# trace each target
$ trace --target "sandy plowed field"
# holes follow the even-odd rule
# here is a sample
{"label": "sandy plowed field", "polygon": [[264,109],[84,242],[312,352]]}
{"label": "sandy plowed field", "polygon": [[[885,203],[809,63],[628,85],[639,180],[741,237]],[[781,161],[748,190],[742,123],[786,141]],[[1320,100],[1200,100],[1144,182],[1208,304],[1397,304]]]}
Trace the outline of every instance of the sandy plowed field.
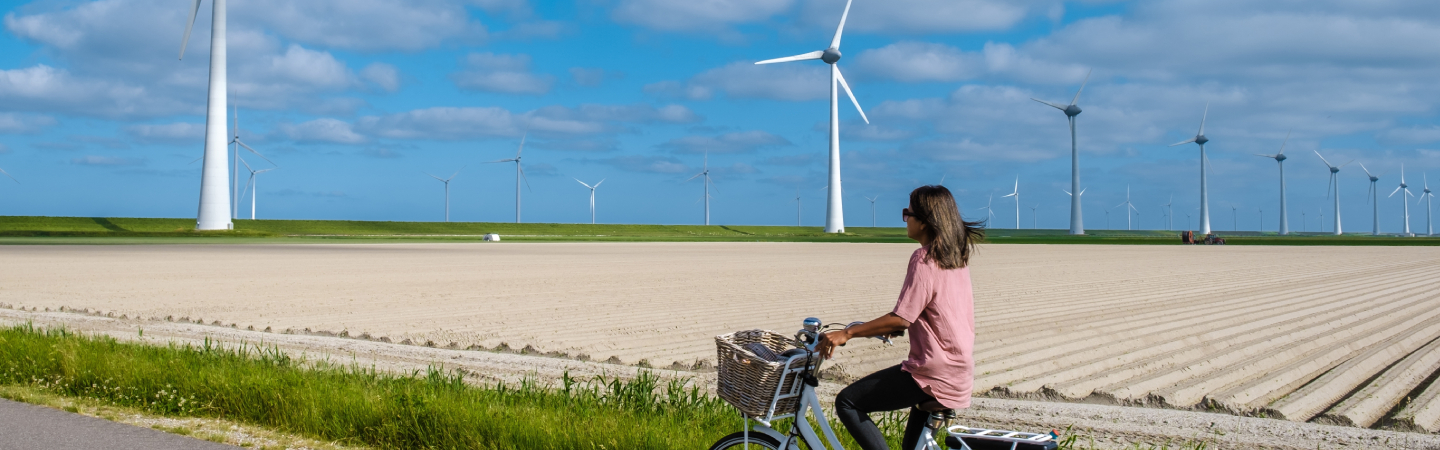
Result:
{"label": "sandy plowed field", "polygon": [[[806,315],[836,322],[869,319],[888,311],[904,275],[904,265],[914,246],[881,244],[504,244],[189,246],[7,246],[0,250],[0,303],[28,309],[92,309],[131,317],[164,318],[266,329],[340,333],[439,346],[508,348],[635,364],[690,366],[713,358],[713,335],[740,329],[765,328],[791,332]],[[1199,409],[1342,425],[1440,431],[1440,302],[1440,248],[1067,246],[990,245],[974,261],[978,309],[978,391],[999,396]],[[888,348],[868,340],[846,347],[835,366],[849,376],[861,375],[903,359],[904,345]]]}

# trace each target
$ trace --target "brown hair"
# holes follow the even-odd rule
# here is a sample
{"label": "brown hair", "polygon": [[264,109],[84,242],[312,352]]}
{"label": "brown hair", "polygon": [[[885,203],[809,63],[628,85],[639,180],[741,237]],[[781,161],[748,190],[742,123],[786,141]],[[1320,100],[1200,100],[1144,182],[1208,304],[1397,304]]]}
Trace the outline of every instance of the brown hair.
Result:
{"label": "brown hair", "polygon": [[912,218],[925,225],[925,231],[932,239],[927,258],[935,261],[941,269],[954,269],[966,267],[977,243],[984,238],[984,223],[980,221],[970,222],[964,221],[950,191],[943,186],[933,185],[926,185],[913,190],[909,199]]}

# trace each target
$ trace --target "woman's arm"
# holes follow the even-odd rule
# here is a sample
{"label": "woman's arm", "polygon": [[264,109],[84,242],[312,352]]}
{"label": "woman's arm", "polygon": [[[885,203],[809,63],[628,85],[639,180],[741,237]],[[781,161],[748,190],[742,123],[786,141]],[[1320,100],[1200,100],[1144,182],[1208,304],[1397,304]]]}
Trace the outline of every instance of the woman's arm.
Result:
{"label": "woman's arm", "polygon": [[828,332],[821,336],[817,351],[822,357],[829,359],[832,355],[835,348],[845,344],[850,338],[857,338],[893,335],[907,329],[912,324],[893,313],[889,313],[871,321],[841,330]]}

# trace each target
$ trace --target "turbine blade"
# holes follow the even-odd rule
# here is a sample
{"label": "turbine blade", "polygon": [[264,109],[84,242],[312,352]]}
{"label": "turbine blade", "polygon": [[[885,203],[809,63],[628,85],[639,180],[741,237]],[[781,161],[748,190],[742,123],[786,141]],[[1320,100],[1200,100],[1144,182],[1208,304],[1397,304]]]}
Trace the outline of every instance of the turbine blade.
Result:
{"label": "turbine blade", "polygon": [[824,51],[814,51],[808,53],[786,57],[778,58],[753,63],[758,65],[796,61],[820,59]]}
{"label": "turbine blade", "polygon": [[1063,111],[1067,108],[1064,106],[1049,102],[1048,102],[1034,98],[1030,98],[1035,101],[1052,107]]}
{"label": "turbine blade", "polygon": [[432,174],[426,173],[428,172],[421,172],[439,181],[445,182],[447,180],[444,180]]}
{"label": "turbine blade", "polygon": [[1392,197],[1402,189],[1399,187],[1398,186],[1394,192],[1393,190],[1391,194],[1387,196],[1387,198]]}
{"label": "turbine blade", "polygon": [[185,52],[192,29],[198,13],[198,9],[201,3],[201,0],[195,0],[191,10],[190,19],[187,23],[184,34],[182,38],[182,45],[180,49],[178,59],[183,60],[183,56]]}
{"label": "turbine blade", "polygon": [[[1327,193],[1326,198],[1329,199],[1330,197],[1335,178],[1334,174],[1332,173],[1327,183]],[[1328,167],[1328,162],[1327,165]]]}
{"label": "turbine blade", "polygon": [[1351,163],[1356,162],[1353,160],[1350,161],[1345,163],[1338,167],[1338,168],[1342,168],[1346,166]]}
{"label": "turbine blade", "polygon": [[837,65],[831,65],[832,68],[840,85],[849,97],[864,121],[869,124],[868,119],[864,112],[844,78]]}
{"label": "turbine blade", "polygon": [[1088,79],[1093,72],[1093,68],[1088,71],[1086,76],[1070,105],[1075,105],[1078,101],[1085,86],[1088,82]]}
{"label": "turbine blade", "polygon": [[698,173],[695,175],[685,180],[687,182],[692,180],[705,174],[704,173],[703,171],[702,173]]}
{"label": "turbine blade", "polygon": [[599,188],[597,187],[602,184],[605,179],[603,179],[595,185],[595,188]]}
{"label": "turbine blade", "polygon": [[1256,156],[1260,156],[1273,159],[1277,157],[1277,155],[1271,155],[1259,154],[1255,154]]}
{"label": "turbine blade", "polygon": [[520,175],[526,186],[528,191],[533,192],[533,188],[528,182],[528,178],[524,173],[523,169],[517,161],[517,168],[520,174]]}
{"label": "turbine blade", "polygon": [[1011,197],[1017,195],[1013,193],[1012,194],[1008,194],[1001,197],[1003,198],[1006,198]]}
{"label": "turbine blade", "polygon": [[523,149],[525,141],[528,136],[528,132],[526,132],[522,137],[517,153],[516,159],[518,160],[521,156],[521,152],[523,152]]}
{"label": "turbine blade", "polygon": [[1277,154],[1282,155],[1285,147],[1288,143],[1288,139],[1293,131],[1293,127],[1291,130],[1287,131],[1287,135],[1285,139],[1282,143],[1282,146]]}
{"label": "turbine blade", "polygon": [[1192,138],[1173,144],[1169,145],[1169,147],[1172,147],[1190,143],[1192,143],[1196,142],[1196,138]]}
{"label": "turbine blade", "polygon": [[1373,176],[1363,164],[1364,163],[1360,163],[1360,167],[1361,166],[1363,171],[1365,172],[1367,176],[1373,177]]}
{"label": "turbine blade", "polygon": [[847,0],[847,4],[840,21],[830,47],[838,49],[840,46],[844,27],[848,18],[848,14],[853,0]]}
{"label": "turbine blade", "polygon": [[501,163],[514,162],[517,160],[513,159],[503,159],[501,160],[497,160],[485,162],[485,164],[496,163]]}
{"label": "turbine blade", "polygon": [[586,187],[589,188],[593,189],[591,186],[577,179],[574,180]]}
{"label": "turbine blade", "polygon": [[1081,190],[1079,195],[1083,197],[1083,194],[1088,190],[1088,186],[1087,188],[1084,188]]}
{"label": "turbine blade", "polygon": [[446,179],[447,182],[452,179],[459,175],[457,174],[466,166],[462,166],[462,168],[453,173],[452,176]]}
{"label": "turbine blade", "polygon": [[1207,102],[1205,109],[1203,114],[1202,112],[1202,122],[1199,129],[1199,135],[1203,135],[1206,121],[1208,117],[1208,109],[1209,103]]}
{"label": "turbine blade", "polygon": [[1328,167],[1334,167],[1333,165],[1328,162],[1329,161],[1322,157],[1324,156],[1320,154],[1319,155],[1318,151],[1314,151],[1315,154],[1322,159],[1322,160],[1327,166]]}
{"label": "turbine blade", "polygon": [[19,185],[19,181],[9,174],[2,169],[0,169],[0,174],[3,174],[14,181]]}
{"label": "turbine blade", "polygon": [[1373,181],[1369,186],[1367,190],[1366,198],[1367,202],[1366,204],[1369,204],[1371,200],[1371,194],[1375,187]]}
{"label": "turbine blade", "polygon": [[247,163],[243,158],[239,158],[237,155],[237,158],[247,169],[248,170],[252,172],[254,171],[252,167],[248,165],[248,161]]}
{"label": "turbine blade", "polygon": [[272,164],[278,165],[246,144],[242,142],[237,139],[236,142],[243,147],[252,153],[264,159]]}

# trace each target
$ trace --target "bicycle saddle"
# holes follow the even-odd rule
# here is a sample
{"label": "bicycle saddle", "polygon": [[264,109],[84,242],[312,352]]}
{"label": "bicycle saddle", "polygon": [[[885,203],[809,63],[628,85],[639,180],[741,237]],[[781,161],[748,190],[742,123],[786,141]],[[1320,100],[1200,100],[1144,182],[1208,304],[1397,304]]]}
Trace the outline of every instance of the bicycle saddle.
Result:
{"label": "bicycle saddle", "polygon": [[916,407],[921,410],[930,413],[947,413],[947,415],[953,415],[953,410],[947,408],[935,400],[931,400],[919,404]]}

